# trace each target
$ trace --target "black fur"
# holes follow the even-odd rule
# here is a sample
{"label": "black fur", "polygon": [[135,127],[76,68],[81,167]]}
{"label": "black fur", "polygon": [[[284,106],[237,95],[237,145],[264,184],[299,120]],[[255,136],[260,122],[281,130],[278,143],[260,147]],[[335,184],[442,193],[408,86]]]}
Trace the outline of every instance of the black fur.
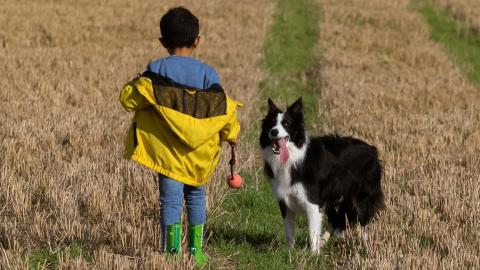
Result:
{"label": "black fur", "polygon": [[[323,207],[333,229],[344,230],[348,222],[354,225],[357,221],[362,225],[366,225],[377,212],[384,207],[384,198],[381,186],[382,169],[376,148],[358,139],[336,135],[330,135],[319,137],[309,137],[307,150],[303,162],[293,167],[291,171],[292,185],[301,181],[308,193],[308,200]],[[282,125],[290,136],[290,142],[294,143],[296,147],[301,148],[307,141],[303,119],[303,108],[301,98],[287,108],[283,118]],[[272,143],[268,135],[271,129],[276,125],[277,115],[282,112],[269,98],[269,111],[262,123],[262,131],[260,137],[260,144],[262,148],[271,147]],[[265,161],[265,170],[268,177],[273,179],[274,175],[269,165]]]}
{"label": "black fur", "polygon": [[[288,107],[284,117],[284,121],[282,124],[286,129],[289,133],[291,141],[299,148],[306,142],[305,130],[303,127],[303,107],[301,98]],[[276,124],[276,118],[278,113],[282,113],[282,111],[275,105],[271,99],[268,99],[269,109],[267,116],[262,120],[262,132],[260,138],[260,144],[262,148],[266,147],[272,143],[269,137],[268,138],[268,133],[272,127]]]}
{"label": "black fur", "polygon": [[269,178],[273,178],[274,176],[273,170],[272,169],[270,165],[266,162],[264,162],[264,171]]}
{"label": "black fur", "polygon": [[277,203],[279,203],[279,207],[281,212],[282,217],[285,218],[286,216],[287,206],[286,206],[284,201],[282,200],[281,200]]}

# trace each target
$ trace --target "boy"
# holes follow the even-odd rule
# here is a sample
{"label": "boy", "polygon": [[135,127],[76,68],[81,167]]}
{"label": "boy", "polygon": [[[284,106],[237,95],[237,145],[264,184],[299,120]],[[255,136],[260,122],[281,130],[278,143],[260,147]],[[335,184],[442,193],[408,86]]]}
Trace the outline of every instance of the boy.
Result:
{"label": "boy", "polygon": [[242,105],[226,96],[219,82],[219,76],[213,68],[191,57],[194,49],[200,44],[198,19],[189,11],[183,7],[171,8],[161,19],[160,24],[161,35],[160,42],[169,53],[168,57],[159,59],[149,64],[147,70],[139,77],[126,84],[120,94],[120,100],[126,111],[136,111],[128,134],[125,152],[125,157],[136,161],[158,172],[161,208],[162,248],[164,252],[176,254],[180,252],[181,236],[181,226],[180,222],[184,198],[187,206],[188,228],[188,251],[193,255],[198,266],[204,266],[207,258],[202,251],[203,227],[206,220],[205,201],[205,184],[217,166],[221,149],[221,141],[226,141],[234,145],[240,129],[235,110]]}

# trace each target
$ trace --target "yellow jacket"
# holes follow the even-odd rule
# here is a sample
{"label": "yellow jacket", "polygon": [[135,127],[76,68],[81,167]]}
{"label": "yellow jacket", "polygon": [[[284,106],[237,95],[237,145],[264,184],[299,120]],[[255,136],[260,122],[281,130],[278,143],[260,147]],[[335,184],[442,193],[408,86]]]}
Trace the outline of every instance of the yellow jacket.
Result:
{"label": "yellow jacket", "polygon": [[147,167],[168,177],[192,186],[199,186],[205,183],[212,174],[218,164],[221,148],[221,141],[232,141],[236,139],[241,129],[237,119],[237,107],[243,107],[241,103],[227,97],[219,85],[215,85],[205,90],[192,89],[176,83],[164,77],[147,71],[140,77],[133,80],[125,85],[120,94],[120,102],[126,110],[135,112],[127,137],[124,153],[125,158],[134,160]]}

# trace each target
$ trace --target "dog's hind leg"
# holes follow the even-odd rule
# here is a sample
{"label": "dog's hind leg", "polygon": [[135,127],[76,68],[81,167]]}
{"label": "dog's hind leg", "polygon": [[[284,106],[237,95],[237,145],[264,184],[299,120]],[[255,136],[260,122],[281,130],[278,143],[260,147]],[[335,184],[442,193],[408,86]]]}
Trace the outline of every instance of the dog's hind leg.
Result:
{"label": "dog's hind leg", "polygon": [[331,231],[334,235],[338,237],[342,237],[343,235],[343,231],[345,230],[345,226],[343,226],[342,219],[341,219],[339,214],[333,205],[330,205],[325,207],[325,213],[327,217],[327,219],[331,226]]}
{"label": "dog's hind leg", "polygon": [[339,238],[343,238],[345,229],[346,229],[346,218],[350,219],[347,209],[344,207],[344,203],[339,204],[341,205],[329,205],[325,208],[325,212],[327,216],[327,218],[331,226],[332,232],[335,236]]}
{"label": "dog's hind leg", "polygon": [[284,226],[286,238],[286,249],[287,251],[293,248],[295,244],[295,213],[286,207],[285,203],[282,201],[280,201],[279,204],[283,219],[284,219]]}
{"label": "dog's hind leg", "polygon": [[327,205],[325,208],[325,213],[330,224],[332,228],[332,231],[338,231],[336,230],[343,231],[345,228],[343,218],[336,208],[335,205]]}
{"label": "dog's hind leg", "polygon": [[376,213],[384,207],[383,195],[380,191],[379,193],[371,194],[367,196],[365,196],[357,202],[358,212],[358,220],[362,226],[365,226]]}

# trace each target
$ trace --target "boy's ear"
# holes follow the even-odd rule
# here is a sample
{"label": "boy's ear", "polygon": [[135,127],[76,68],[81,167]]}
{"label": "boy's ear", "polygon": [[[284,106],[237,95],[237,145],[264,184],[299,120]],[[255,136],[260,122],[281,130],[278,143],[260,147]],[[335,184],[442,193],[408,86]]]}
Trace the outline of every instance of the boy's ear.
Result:
{"label": "boy's ear", "polygon": [[163,38],[161,37],[160,36],[159,40],[163,47],[166,48],[167,48],[167,47]]}
{"label": "boy's ear", "polygon": [[274,103],[271,98],[268,98],[269,112],[275,112],[280,111],[280,110]]}
{"label": "boy's ear", "polygon": [[287,109],[287,111],[296,114],[303,114],[303,106],[302,97],[300,97],[300,98],[290,105]]}
{"label": "boy's ear", "polygon": [[196,36],[198,37],[196,38],[194,43],[192,47],[195,48],[200,44],[201,40],[200,36]]}

